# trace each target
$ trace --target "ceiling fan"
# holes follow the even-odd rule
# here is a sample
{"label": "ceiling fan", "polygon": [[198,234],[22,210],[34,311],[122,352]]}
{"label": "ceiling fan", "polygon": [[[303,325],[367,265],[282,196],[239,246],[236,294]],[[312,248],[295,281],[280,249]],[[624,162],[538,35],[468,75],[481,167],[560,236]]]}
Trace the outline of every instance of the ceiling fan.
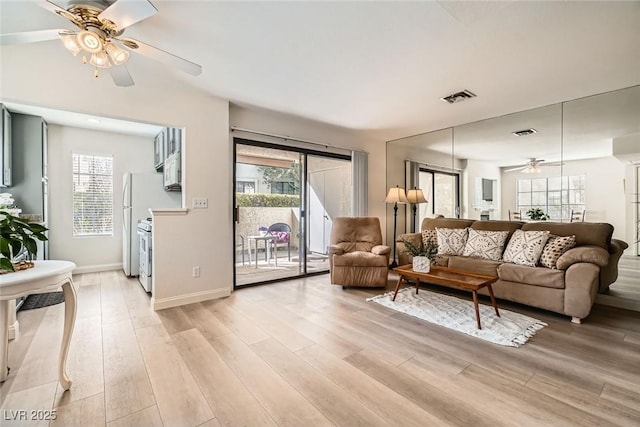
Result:
{"label": "ceiling fan", "polygon": [[0,35],[0,45],[9,45],[24,44],[52,40],[60,38],[65,47],[75,56],[83,52],[83,63],[87,62],[87,54],[90,58],[89,63],[95,67],[94,74],[98,78],[98,69],[103,68],[108,70],[117,86],[132,86],[134,82],[125,65],[129,57],[129,51],[136,52],[169,66],[176,67],[189,74],[196,76],[202,73],[202,66],[134,39],[121,37],[126,28],[151,16],[158,12],[154,5],[147,0],[97,0],[72,0],[66,9],[48,0],[40,0],[36,2],[42,7],[68,20],[78,28],[73,30],[61,29],[52,29]]}
{"label": "ceiling fan", "polygon": [[542,166],[560,166],[565,163],[559,162],[546,162],[542,159],[530,158],[528,162],[524,165],[518,167],[504,170],[507,172],[511,172],[520,171],[523,173],[529,173],[533,174],[542,172]]}

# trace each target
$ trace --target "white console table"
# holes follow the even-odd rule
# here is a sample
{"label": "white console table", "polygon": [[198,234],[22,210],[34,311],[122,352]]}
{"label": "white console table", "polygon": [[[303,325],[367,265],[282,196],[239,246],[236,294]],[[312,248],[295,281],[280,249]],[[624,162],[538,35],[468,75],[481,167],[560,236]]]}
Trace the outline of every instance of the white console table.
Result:
{"label": "white console table", "polygon": [[5,381],[8,375],[7,363],[8,357],[8,339],[9,301],[27,295],[54,291],[62,287],[65,300],[65,311],[64,328],[60,352],[59,365],[59,382],[64,390],[68,390],[72,383],[66,372],[66,361],[76,317],[76,293],[72,279],[72,272],[76,265],[71,261],[35,261],[35,267],[26,270],[0,275],[0,382]]}

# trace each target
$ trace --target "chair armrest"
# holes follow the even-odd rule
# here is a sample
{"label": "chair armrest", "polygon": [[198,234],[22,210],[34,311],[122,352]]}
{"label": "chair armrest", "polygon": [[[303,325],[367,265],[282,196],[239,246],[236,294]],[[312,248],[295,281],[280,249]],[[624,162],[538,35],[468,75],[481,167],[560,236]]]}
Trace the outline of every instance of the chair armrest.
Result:
{"label": "chair armrest", "polygon": [[344,254],[344,249],[337,245],[330,245],[329,248],[329,253],[330,255],[335,254],[340,255]]}
{"label": "chair armrest", "polygon": [[415,245],[421,244],[422,242],[422,237],[421,233],[405,233],[400,235],[396,237],[396,242],[401,243],[405,240],[409,241]]}
{"label": "chair armrest", "polygon": [[388,246],[384,245],[375,245],[371,250],[372,253],[378,255],[385,255],[389,253],[390,253],[390,249]]}
{"label": "chair armrest", "polygon": [[561,270],[567,270],[571,265],[582,262],[595,264],[600,267],[603,267],[607,265],[609,261],[609,255],[608,251],[600,247],[594,246],[581,246],[570,249],[560,256],[556,263],[556,267]]}

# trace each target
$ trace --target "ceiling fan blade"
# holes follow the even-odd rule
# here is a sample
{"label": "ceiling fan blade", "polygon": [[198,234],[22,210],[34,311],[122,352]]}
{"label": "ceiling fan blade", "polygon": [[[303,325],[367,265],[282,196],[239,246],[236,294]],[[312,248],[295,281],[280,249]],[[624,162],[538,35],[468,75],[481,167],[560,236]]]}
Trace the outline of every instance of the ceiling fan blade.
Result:
{"label": "ceiling fan blade", "polygon": [[153,15],[158,12],[154,5],[147,0],[118,0],[98,15],[99,20],[107,19],[116,24],[119,29],[124,29]]}
{"label": "ceiling fan blade", "polygon": [[561,166],[565,164],[564,162],[543,162],[545,163],[541,163],[540,166]]}
{"label": "ceiling fan blade", "polygon": [[33,43],[52,40],[59,38],[59,33],[68,30],[56,29],[51,29],[49,30],[44,30],[25,32],[4,34],[0,35],[0,45],[15,45]]}
{"label": "ceiling fan blade", "polygon": [[525,166],[518,167],[516,168],[506,169],[505,172],[512,172],[516,171],[523,170],[529,167],[529,165],[525,165]]}
{"label": "ceiling fan blade", "polygon": [[178,68],[187,73],[196,76],[200,75],[202,72],[202,66],[162,50],[136,40],[127,38],[121,40],[124,45],[134,51],[164,64]]}
{"label": "ceiling fan blade", "polygon": [[134,82],[128,70],[124,64],[123,65],[115,66],[108,68],[108,70],[116,86],[125,87],[133,86]]}

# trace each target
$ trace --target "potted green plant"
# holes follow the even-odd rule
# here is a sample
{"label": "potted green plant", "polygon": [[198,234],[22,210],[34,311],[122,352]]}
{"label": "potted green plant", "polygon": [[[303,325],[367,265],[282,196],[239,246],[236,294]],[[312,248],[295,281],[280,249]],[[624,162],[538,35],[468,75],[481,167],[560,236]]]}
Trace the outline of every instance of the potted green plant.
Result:
{"label": "potted green plant", "polygon": [[538,208],[530,208],[526,213],[526,214],[529,218],[530,219],[536,221],[542,221],[549,220],[550,218],[542,209]]}
{"label": "potted green plant", "polygon": [[29,262],[34,259],[37,253],[37,245],[36,240],[45,241],[48,239],[44,233],[48,230],[45,226],[12,215],[5,211],[0,211],[0,273],[11,272],[16,270],[13,260],[24,248],[27,256],[27,262],[22,265],[33,266],[33,264]]}
{"label": "potted green plant", "polygon": [[426,272],[430,271],[430,266],[432,262],[434,262],[438,247],[437,243],[430,240],[425,244],[416,245],[405,239],[403,240],[406,252],[411,254],[413,258],[412,262],[414,271],[422,272]]}

